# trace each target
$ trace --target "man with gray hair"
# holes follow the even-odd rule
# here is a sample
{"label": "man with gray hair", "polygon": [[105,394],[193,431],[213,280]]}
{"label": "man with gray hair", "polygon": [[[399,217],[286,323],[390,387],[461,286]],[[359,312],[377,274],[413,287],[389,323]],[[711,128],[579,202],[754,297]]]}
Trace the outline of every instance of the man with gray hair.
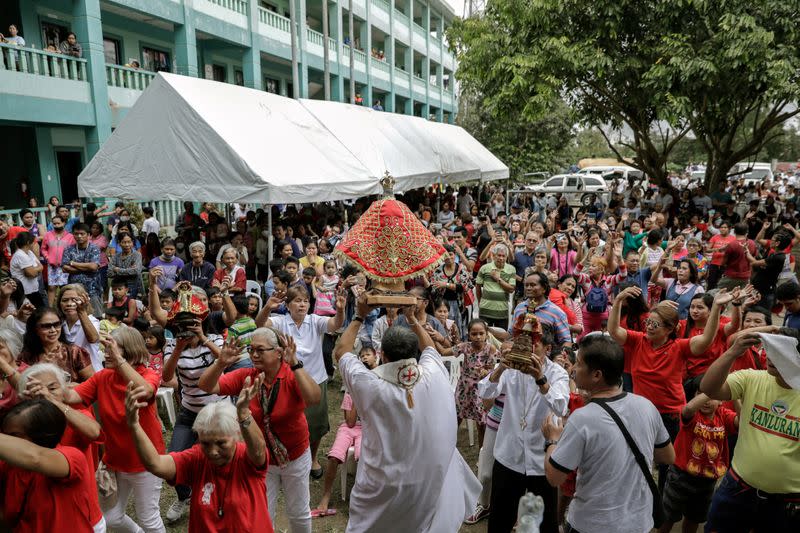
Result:
{"label": "man with gray hair", "polygon": [[196,241],[189,245],[189,250],[191,261],[186,263],[179,273],[178,281],[188,281],[193,285],[206,290],[210,287],[216,268],[209,262],[205,260],[205,256],[206,248],[204,243],[200,241]]}
{"label": "man with gray hair", "polygon": [[383,364],[372,370],[367,369],[353,352],[355,339],[365,317],[371,310],[363,293],[357,303],[356,315],[342,336],[334,352],[345,385],[362,419],[362,439],[359,466],[350,498],[348,533],[369,531],[396,532],[456,532],[475,506],[481,485],[456,449],[457,419],[448,374],[430,336],[416,318],[413,305],[403,310],[409,327],[391,326],[382,338]]}
{"label": "man with gray hair", "polygon": [[509,252],[505,244],[499,241],[499,234],[495,234],[490,249],[493,260],[483,265],[480,269],[476,278],[477,294],[479,302],[479,314],[489,325],[504,329],[508,329],[509,295],[514,292],[516,283],[516,269],[507,262]]}

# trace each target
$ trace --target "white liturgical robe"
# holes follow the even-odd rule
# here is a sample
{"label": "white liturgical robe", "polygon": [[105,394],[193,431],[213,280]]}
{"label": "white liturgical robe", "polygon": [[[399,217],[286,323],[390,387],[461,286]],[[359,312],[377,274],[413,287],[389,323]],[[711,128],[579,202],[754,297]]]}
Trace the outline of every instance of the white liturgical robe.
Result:
{"label": "white liturgical robe", "polygon": [[355,482],[350,497],[350,514],[347,532],[416,533],[456,533],[464,519],[473,512],[481,489],[479,482],[456,448],[457,422],[454,399],[447,372],[438,353],[433,348],[425,348],[419,360],[420,378],[412,390],[414,408],[409,407],[405,388],[386,380],[366,368],[354,354],[348,352],[338,363],[346,387],[352,397],[362,422],[361,452]]}

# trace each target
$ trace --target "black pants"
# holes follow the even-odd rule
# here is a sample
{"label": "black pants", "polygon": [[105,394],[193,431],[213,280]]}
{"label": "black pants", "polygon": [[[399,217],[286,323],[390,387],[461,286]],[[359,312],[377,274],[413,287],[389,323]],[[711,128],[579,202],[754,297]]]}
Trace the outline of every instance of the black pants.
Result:
{"label": "black pants", "polygon": [[557,489],[548,483],[545,476],[527,476],[509,469],[496,460],[493,468],[492,487],[488,533],[509,533],[516,524],[519,500],[527,491],[544,498],[544,515],[540,529],[541,533],[557,533]]}
{"label": "black pants", "polygon": [[[680,415],[674,414],[661,413],[661,418],[670,437],[671,442],[674,444],[675,440],[680,429]],[[658,471],[659,475],[658,480],[658,487],[660,494],[663,494],[667,476],[668,465],[658,465]]]}
{"label": "black pants", "polygon": [[502,319],[490,318],[486,317],[482,317],[490,327],[494,327],[502,329],[505,331],[508,329],[508,318]]}

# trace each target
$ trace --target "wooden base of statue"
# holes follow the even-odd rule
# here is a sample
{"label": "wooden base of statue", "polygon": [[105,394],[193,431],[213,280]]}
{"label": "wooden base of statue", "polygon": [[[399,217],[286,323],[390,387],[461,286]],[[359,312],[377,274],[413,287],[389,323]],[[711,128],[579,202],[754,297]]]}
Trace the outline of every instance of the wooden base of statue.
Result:
{"label": "wooden base of statue", "polygon": [[417,304],[417,299],[412,295],[408,294],[402,281],[395,282],[373,282],[372,288],[367,295],[367,302],[370,306],[399,308]]}
{"label": "wooden base of statue", "polygon": [[533,368],[531,360],[533,353],[533,340],[529,332],[524,332],[514,338],[513,345],[509,353],[504,356],[504,363],[507,367],[525,372]]}

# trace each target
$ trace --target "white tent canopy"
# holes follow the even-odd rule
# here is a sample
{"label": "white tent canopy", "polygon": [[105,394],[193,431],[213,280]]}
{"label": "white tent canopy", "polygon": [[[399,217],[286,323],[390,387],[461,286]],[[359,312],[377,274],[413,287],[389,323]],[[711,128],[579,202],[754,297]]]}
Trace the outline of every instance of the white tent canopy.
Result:
{"label": "white tent canopy", "polygon": [[296,203],[353,198],[382,192],[379,181],[386,170],[395,178],[398,192],[442,181],[486,180],[508,178],[508,169],[463,129],[408,116],[377,112],[360,106],[308,100],[299,101],[248,88],[196,78],[160,73],[77,179],[81,195],[147,200],[159,199],[221,202]]}

